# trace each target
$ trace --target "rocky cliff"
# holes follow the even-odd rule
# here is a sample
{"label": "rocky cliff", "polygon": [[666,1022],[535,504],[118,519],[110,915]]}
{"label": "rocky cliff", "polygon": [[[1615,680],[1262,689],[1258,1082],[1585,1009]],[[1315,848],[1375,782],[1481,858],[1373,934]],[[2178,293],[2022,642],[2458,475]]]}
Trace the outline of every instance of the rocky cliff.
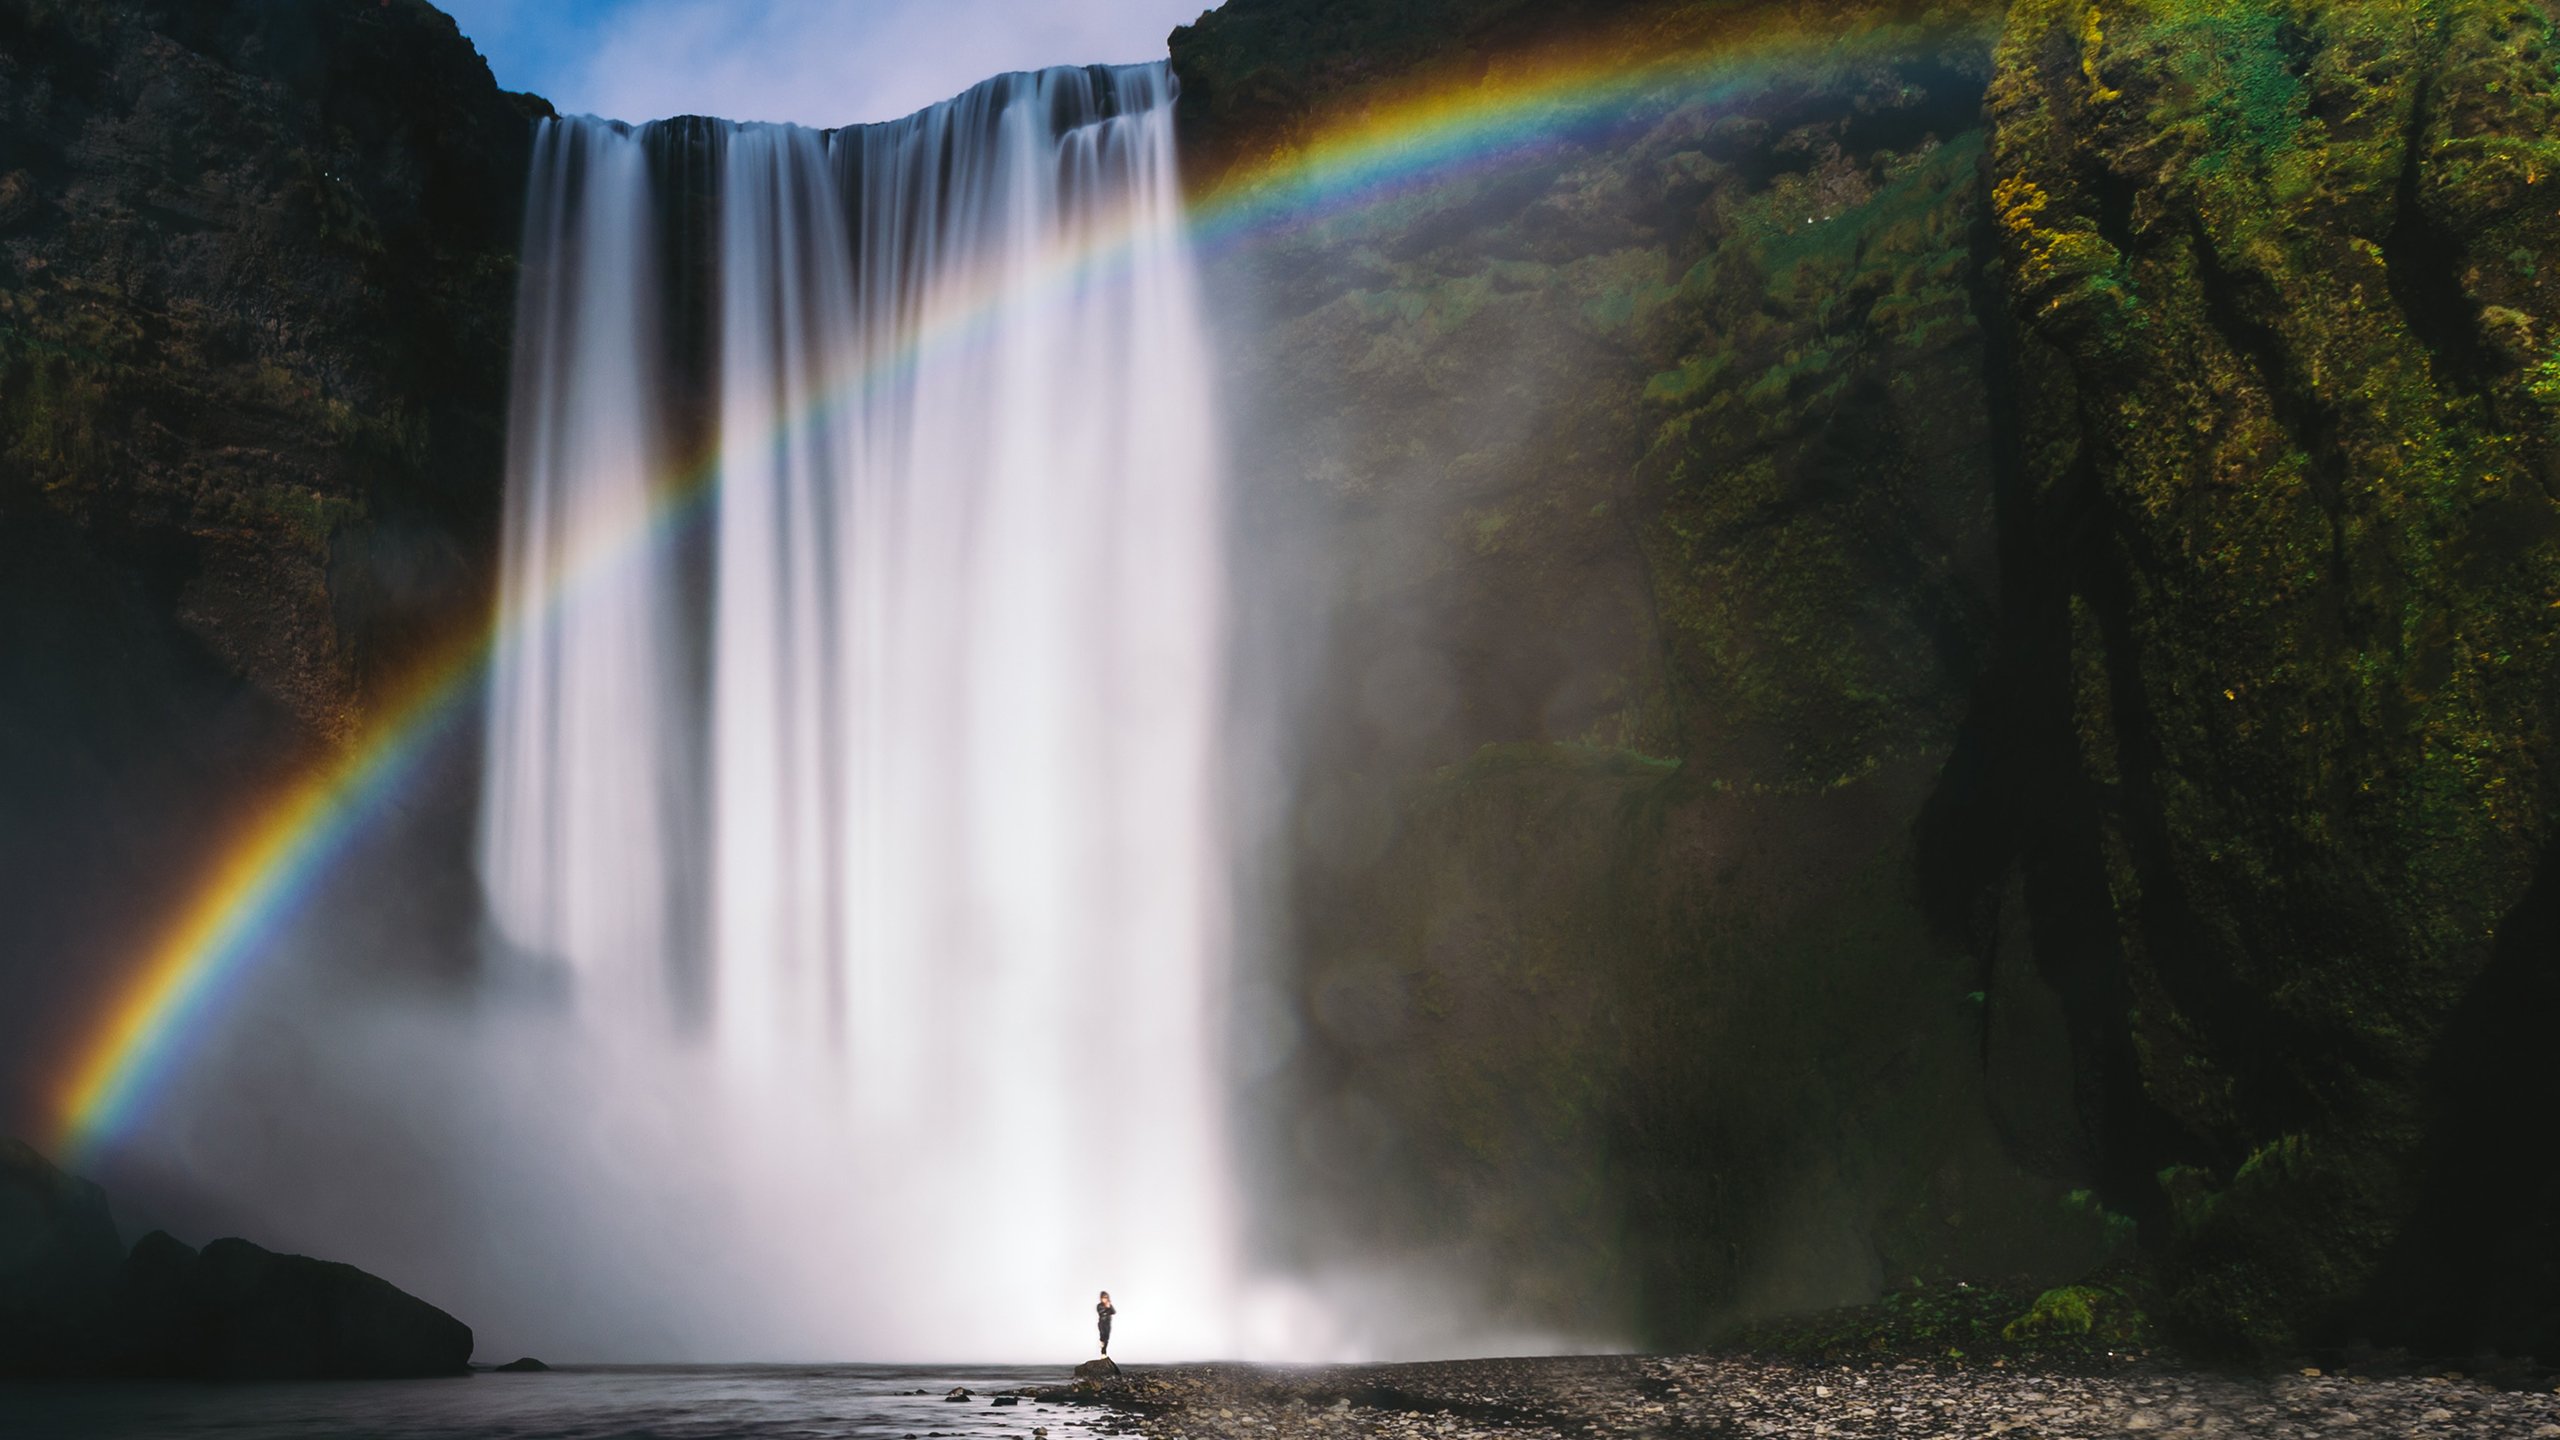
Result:
{"label": "rocky cliff", "polygon": [[186,875],[236,807],[321,746],[347,741],[418,649],[484,610],[492,568],[518,217],[535,100],[504,95],[450,20],[419,0],[269,0],[117,4],[0,2],[0,806],[0,903],[13,917],[0,979],[20,999],[0,1026],[13,1095],[29,1095],[58,1056],[34,1022],[134,950],[162,899],[152,877]]}
{"label": "rocky cliff", "polygon": [[[1531,156],[1444,174],[1357,218],[1255,238],[1218,261],[1215,285],[1268,340],[1239,350],[1228,383],[1247,409],[1241,522],[1264,569],[1273,654],[1311,654],[1284,827],[1296,958],[1267,1095],[1282,1184],[1383,1244],[1464,1255],[1520,1316],[1628,1316],[1654,1341],[1924,1273],[2086,1265],[2136,1226],[2188,1337],[2241,1352],[2359,1339],[2552,1350],[2552,1163],[2492,1118],[2547,1106],[2551,1082],[2526,1059],[2555,1010],[2548,732],[2560,688],[2546,235],[2551,16],[2520,4],[1692,5],[1367,7],[1239,0],[1174,37],[1203,192],[1286,167],[1414,89],[1461,97],[1599,30],[1697,48],[1703,63]],[[1382,1211],[1357,1199],[1382,1174],[1414,1203]]]}
{"label": "rocky cliff", "polygon": [[468,605],[491,544],[522,178],[537,101],[502,95],[450,20],[423,3],[54,4],[16,0],[0,14],[9,169],[0,179],[0,249],[8,263],[6,459],[12,509],[73,524],[96,550],[170,592],[188,635],[316,734],[343,739],[360,716],[368,685],[401,662],[408,630]]}

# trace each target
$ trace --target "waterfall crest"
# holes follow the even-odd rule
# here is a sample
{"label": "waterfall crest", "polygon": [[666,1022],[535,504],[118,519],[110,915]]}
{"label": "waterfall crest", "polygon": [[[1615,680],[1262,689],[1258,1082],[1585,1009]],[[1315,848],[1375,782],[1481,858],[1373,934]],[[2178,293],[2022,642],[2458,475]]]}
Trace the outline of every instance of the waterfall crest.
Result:
{"label": "waterfall crest", "polygon": [[507,950],[568,972],[580,1019],[623,1057],[700,1078],[679,1103],[725,1147],[689,1158],[731,1166],[760,1223],[837,1233],[780,1247],[815,1319],[873,1357],[1045,1353],[1106,1286],[1176,1354],[1226,1345],[1233,1243],[1216,1020],[1228,947],[1227,854],[1215,781],[1225,620],[1213,403],[1175,170],[1169,72],[1161,65],[1011,74],[901,122],[835,131],[712,122],[545,121],[532,175],[510,441],[500,651],[491,688],[481,858],[493,926]]}

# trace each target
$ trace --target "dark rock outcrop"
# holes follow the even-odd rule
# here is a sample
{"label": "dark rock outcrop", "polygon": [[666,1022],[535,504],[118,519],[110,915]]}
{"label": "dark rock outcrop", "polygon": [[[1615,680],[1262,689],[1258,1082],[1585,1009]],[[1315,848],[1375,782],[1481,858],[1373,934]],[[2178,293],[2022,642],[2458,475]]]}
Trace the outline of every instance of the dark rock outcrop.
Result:
{"label": "dark rock outcrop", "polygon": [[491,1368],[494,1373],[537,1373],[550,1371],[551,1367],[537,1358],[526,1356]]}
{"label": "dark rock outcrop", "polygon": [[137,1244],[117,1299],[117,1371],[130,1374],[228,1379],[403,1378],[466,1374],[473,1341],[470,1329],[452,1316],[353,1266],[268,1251],[241,1239],[215,1239],[199,1253],[155,1231]]}
{"label": "dark rock outcrop", "polygon": [[110,1375],[213,1379],[407,1378],[467,1373],[472,1331],[452,1316],[351,1265],[271,1252],[241,1239],[215,1239],[200,1252],[156,1230],[123,1254],[99,1187],[61,1172],[19,1141],[0,1141],[0,1376]]}
{"label": "dark rock outcrop", "polygon": [[1115,1361],[1106,1356],[1089,1360],[1078,1365],[1073,1373],[1079,1379],[1116,1378],[1121,1372]]}

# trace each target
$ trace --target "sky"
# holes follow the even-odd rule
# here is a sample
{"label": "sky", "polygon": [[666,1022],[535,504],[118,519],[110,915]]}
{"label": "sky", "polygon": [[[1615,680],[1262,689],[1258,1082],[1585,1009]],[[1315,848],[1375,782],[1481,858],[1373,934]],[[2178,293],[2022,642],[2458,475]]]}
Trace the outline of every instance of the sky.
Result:
{"label": "sky", "polygon": [[944,99],[996,73],[1054,65],[1161,60],[1168,32],[1213,5],[1213,0],[436,0],[486,57],[502,87],[542,94],[563,113],[586,113],[635,122],[689,113],[736,119],[789,121],[822,127],[897,118]]}

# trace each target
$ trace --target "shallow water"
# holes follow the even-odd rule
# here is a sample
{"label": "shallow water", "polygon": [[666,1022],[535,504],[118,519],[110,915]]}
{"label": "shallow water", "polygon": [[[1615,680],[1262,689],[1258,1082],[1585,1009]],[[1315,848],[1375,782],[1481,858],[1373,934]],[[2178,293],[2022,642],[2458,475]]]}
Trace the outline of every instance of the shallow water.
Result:
{"label": "shallow water", "polygon": [[[383,1437],[387,1440],[587,1440],[591,1437],[891,1437],[1032,1440],[1034,1427],[1046,1427],[1048,1440],[1089,1440],[1109,1418],[1097,1408],[1042,1405],[1026,1397],[1010,1408],[989,1403],[994,1391],[1064,1382],[1066,1367],[837,1366],[586,1366],[528,1374],[485,1373],[439,1380],[271,1383],[73,1382],[0,1384],[0,1436],[30,1440],[91,1440],[215,1436],[230,1440],[307,1440],[311,1437]],[[976,1392],[965,1405],[943,1398],[956,1385]]]}

